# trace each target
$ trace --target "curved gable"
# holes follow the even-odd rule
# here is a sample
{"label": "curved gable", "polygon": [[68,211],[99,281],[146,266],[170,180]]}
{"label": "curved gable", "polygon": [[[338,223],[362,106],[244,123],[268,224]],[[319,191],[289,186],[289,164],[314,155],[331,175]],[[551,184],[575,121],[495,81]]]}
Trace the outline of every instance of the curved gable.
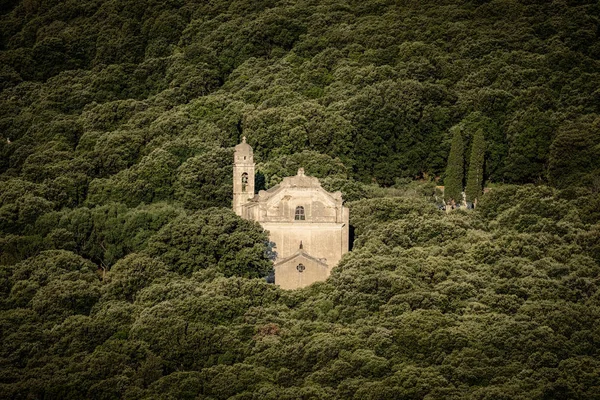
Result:
{"label": "curved gable", "polygon": [[307,221],[330,222],[336,222],[341,202],[334,198],[322,188],[312,188],[282,187],[278,192],[261,202],[267,218],[276,218],[283,221],[297,221],[296,214],[300,213],[305,216],[300,220]]}

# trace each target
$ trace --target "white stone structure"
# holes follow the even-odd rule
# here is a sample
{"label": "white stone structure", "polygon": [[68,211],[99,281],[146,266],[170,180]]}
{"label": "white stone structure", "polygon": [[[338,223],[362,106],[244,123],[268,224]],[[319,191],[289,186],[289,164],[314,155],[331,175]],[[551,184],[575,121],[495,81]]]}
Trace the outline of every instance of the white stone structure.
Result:
{"label": "white stone structure", "polygon": [[330,193],[322,188],[318,179],[314,177],[306,176],[302,167],[296,176],[284,178],[282,182],[266,191],[261,190],[256,196],[254,192],[254,177],[255,169],[252,149],[244,140],[235,147],[233,175],[233,207],[235,212],[243,218],[259,222],[263,228],[269,232],[270,240],[276,244],[277,257],[274,264],[275,276],[275,283],[284,289],[294,289],[306,286],[318,281],[323,281],[329,276],[332,269],[349,249],[349,211],[343,204],[341,192]]}

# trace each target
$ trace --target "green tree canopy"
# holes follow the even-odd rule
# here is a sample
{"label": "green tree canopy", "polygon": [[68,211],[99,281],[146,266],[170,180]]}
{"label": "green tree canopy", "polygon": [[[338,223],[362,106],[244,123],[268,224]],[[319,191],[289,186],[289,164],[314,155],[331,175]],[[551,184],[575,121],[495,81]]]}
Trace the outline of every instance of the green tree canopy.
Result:
{"label": "green tree canopy", "polygon": [[476,202],[482,195],[484,172],[485,151],[486,152],[484,135],[482,130],[478,130],[475,134],[471,146],[471,153],[468,171],[466,188],[465,191],[467,201],[472,202]]}
{"label": "green tree canopy", "polygon": [[262,277],[267,275],[271,267],[270,263],[265,254],[268,237],[257,223],[241,219],[228,209],[216,208],[208,208],[189,215],[180,216],[164,227],[154,236],[149,240],[146,253],[166,263],[173,271],[188,275],[201,269],[214,268],[228,276]]}
{"label": "green tree canopy", "polygon": [[446,202],[455,201],[458,205],[462,200],[464,172],[464,145],[461,130],[457,128],[453,131],[451,146],[447,164],[446,172],[444,180],[444,198]]}

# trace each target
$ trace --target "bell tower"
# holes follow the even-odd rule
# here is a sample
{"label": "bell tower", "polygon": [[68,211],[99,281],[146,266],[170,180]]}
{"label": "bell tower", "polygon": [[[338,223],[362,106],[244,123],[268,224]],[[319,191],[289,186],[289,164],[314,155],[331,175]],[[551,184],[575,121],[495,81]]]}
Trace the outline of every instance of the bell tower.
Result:
{"label": "bell tower", "polygon": [[244,136],[241,143],[235,146],[233,176],[233,209],[237,215],[242,216],[243,204],[247,203],[248,199],[254,197],[255,179],[255,166],[253,158],[253,151],[251,146],[246,143],[246,137]]}

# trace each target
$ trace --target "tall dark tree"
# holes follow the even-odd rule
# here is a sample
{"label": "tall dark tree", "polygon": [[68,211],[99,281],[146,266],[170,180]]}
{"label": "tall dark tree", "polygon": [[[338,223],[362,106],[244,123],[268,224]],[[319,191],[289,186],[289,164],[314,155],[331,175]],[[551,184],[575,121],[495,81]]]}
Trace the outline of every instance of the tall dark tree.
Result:
{"label": "tall dark tree", "polygon": [[447,203],[453,201],[458,202],[462,199],[462,195],[464,174],[464,146],[461,129],[456,129],[453,135],[450,152],[448,160],[444,182],[445,186],[444,194],[444,198]]}
{"label": "tall dark tree", "polygon": [[475,203],[482,193],[483,181],[483,175],[485,152],[485,142],[484,135],[482,130],[478,130],[474,136],[471,148],[471,152],[465,192],[467,201]]}

